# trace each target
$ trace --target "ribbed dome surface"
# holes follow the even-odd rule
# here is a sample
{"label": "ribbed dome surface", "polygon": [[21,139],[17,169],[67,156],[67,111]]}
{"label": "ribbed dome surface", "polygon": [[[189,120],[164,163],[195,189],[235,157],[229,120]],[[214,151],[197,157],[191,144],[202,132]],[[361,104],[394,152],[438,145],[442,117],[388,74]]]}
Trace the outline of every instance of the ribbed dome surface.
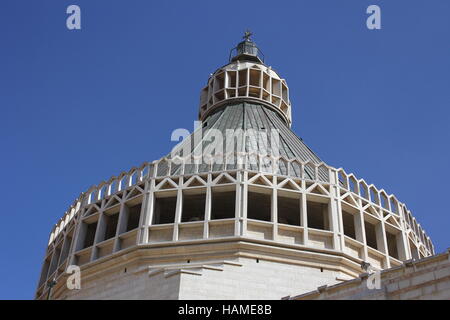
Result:
{"label": "ribbed dome surface", "polygon": [[[225,106],[210,116],[203,122],[202,137],[201,141],[195,141],[193,133],[191,139],[187,139],[178,146],[176,150],[172,155],[176,154],[184,157],[189,156],[182,153],[182,149],[189,149],[193,155],[201,142],[201,150],[213,147],[209,144],[219,143],[214,139],[211,139],[212,129],[219,130],[224,138],[224,143],[234,143],[234,141],[226,141],[227,130],[236,130],[241,129],[246,130],[251,129],[262,132],[269,132],[267,139],[258,139],[254,136],[250,135],[242,145],[237,147],[236,152],[252,154],[266,154],[269,156],[280,156],[290,160],[295,159],[300,160],[304,162],[309,161],[316,164],[321,162],[320,158],[296,135],[276,113],[265,106],[256,103],[240,102],[241,103],[230,104]],[[270,131],[274,129],[279,131],[279,139],[273,140],[279,144],[271,146]],[[283,173],[283,163],[279,163],[281,173]],[[305,172],[312,178],[312,173]],[[190,144],[190,148],[186,148],[186,144]],[[275,154],[273,150],[278,150]],[[225,146],[222,149],[227,150]]]}

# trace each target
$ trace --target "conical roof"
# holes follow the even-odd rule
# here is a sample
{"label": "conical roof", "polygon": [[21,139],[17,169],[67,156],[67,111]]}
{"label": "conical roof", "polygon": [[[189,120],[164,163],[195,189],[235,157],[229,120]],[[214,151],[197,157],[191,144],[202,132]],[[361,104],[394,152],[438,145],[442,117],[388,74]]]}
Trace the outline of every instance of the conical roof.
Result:
{"label": "conical roof", "polygon": [[[274,111],[262,104],[242,101],[231,103],[222,107],[205,119],[201,129],[179,144],[167,158],[173,158],[177,156],[184,158],[197,155],[202,155],[201,151],[210,150],[223,150],[225,155],[230,143],[234,143],[237,141],[231,139],[230,135],[241,130],[248,133],[251,129],[254,134],[247,134],[245,141],[243,143],[235,145],[233,150],[240,153],[247,154],[259,155],[263,154],[275,158],[281,157],[290,160],[295,159],[304,162],[311,162],[317,165],[323,161],[291,130],[283,119]],[[272,134],[277,134],[279,138],[273,139],[259,139],[258,134],[270,136]],[[176,175],[182,173],[178,170],[172,170],[172,175]],[[219,141],[215,138],[222,136],[224,141]],[[196,139],[196,134],[202,138]],[[312,178],[313,174],[312,172],[309,177]]]}

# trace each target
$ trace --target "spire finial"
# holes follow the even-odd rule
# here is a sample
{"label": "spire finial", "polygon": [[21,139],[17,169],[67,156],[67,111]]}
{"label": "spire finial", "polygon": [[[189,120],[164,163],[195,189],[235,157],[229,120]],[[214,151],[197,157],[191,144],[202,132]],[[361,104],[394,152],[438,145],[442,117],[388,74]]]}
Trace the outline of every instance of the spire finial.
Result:
{"label": "spire finial", "polygon": [[[238,43],[237,47],[231,50],[230,55],[229,62],[238,60],[243,61],[252,61],[264,64],[264,57],[256,45],[251,38],[253,34],[248,28],[244,34],[245,35],[241,38],[245,39],[239,43]],[[235,53],[234,57],[231,56]]]}
{"label": "spire finial", "polygon": [[248,29],[247,29],[244,34],[243,39],[245,39],[245,41],[251,41],[250,37],[254,34]]}

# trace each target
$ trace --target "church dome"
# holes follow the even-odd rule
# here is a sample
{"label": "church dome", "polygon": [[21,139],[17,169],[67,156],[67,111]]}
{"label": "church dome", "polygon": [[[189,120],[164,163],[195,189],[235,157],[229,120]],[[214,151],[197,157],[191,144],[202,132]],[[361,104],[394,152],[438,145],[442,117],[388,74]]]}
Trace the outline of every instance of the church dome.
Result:
{"label": "church dome", "polygon": [[[243,41],[239,43],[227,65],[218,69],[209,79],[207,85],[202,91],[199,117],[202,124],[164,157],[138,166],[91,187],[80,194],[51,231],[36,292],[36,299],[147,299],[279,299],[292,293],[300,293],[358,277],[368,263],[377,270],[400,266],[408,259],[427,257],[435,253],[431,240],[406,206],[393,195],[368,183],[352,174],[324,163],[291,129],[291,107],[287,82],[265,63],[262,54],[247,32]],[[81,290],[69,290],[65,285],[69,275],[67,269],[74,266],[80,268],[83,277]],[[206,150],[220,150],[210,158]]]}

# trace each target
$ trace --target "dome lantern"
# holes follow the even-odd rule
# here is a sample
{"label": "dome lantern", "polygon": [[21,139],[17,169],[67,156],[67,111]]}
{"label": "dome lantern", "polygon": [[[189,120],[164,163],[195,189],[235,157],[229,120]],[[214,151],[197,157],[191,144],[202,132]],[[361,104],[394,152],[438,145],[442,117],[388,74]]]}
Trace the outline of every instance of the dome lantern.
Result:
{"label": "dome lantern", "polygon": [[[215,71],[210,77],[206,86],[201,91],[200,99],[199,118],[201,121],[221,107],[229,103],[236,102],[236,100],[259,103],[264,106],[277,112],[287,125],[291,126],[291,105],[289,97],[289,89],[285,79],[281,78],[272,68],[264,63],[264,57],[261,51],[250,38],[253,34],[249,31],[246,31],[242,41],[233,49],[231,50],[229,63]],[[236,54],[232,57],[233,51]]]}
{"label": "dome lantern", "polygon": [[[252,61],[260,63],[264,63],[264,56],[261,50],[257,46],[250,38],[254,34],[247,30],[243,37],[244,41],[240,42],[237,46],[231,50],[230,55],[229,62],[237,61]],[[236,55],[232,57],[232,53],[236,53]]]}

